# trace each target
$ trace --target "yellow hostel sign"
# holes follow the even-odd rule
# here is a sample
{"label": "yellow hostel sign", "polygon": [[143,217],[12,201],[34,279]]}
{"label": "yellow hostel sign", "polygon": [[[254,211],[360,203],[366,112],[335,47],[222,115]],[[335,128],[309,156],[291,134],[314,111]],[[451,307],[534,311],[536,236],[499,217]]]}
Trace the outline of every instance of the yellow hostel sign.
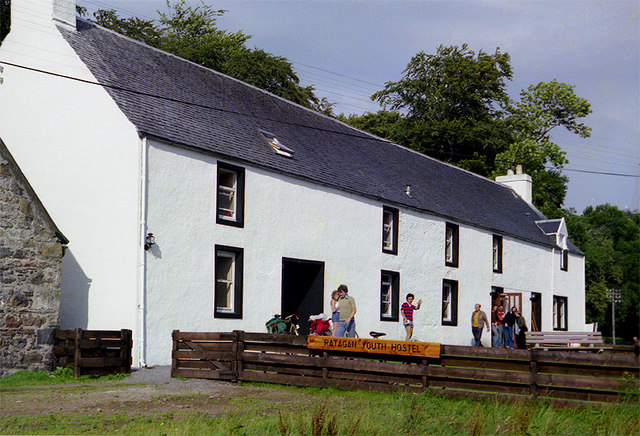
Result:
{"label": "yellow hostel sign", "polygon": [[316,336],[308,335],[307,340],[309,349],[345,351],[364,353],[386,354],[436,358],[440,358],[440,344],[436,343],[400,341],[373,339],[347,338],[342,337]]}

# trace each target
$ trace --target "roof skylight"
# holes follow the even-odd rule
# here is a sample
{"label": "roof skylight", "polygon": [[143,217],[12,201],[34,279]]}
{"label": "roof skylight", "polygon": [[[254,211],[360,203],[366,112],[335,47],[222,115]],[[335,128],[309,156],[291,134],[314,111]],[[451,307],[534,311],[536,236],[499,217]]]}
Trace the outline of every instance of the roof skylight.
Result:
{"label": "roof skylight", "polygon": [[263,139],[267,142],[267,144],[271,146],[277,154],[282,155],[287,157],[291,157],[294,152],[293,150],[287,147],[280,142],[276,136],[269,132],[262,130],[258,130]]}

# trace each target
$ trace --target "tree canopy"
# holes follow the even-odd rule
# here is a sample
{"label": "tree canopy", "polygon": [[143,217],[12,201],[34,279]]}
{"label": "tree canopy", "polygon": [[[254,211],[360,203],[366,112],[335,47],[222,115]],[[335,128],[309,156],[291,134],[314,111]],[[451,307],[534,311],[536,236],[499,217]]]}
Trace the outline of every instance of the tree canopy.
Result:
{"label": "tree canopy", "polygon": [[313,86],[302,87],[290,61],[283,57],[270,54],[263,50],[248,48],[247,43],[251,36],[240,31],[231,32],[217,28],[216,18],[224,14],[225,10],[215,10],[211,5],[189,6],[182,0],[174,5],[167,1],[169,13],[157,11],[159,18],[155,20],[146,20],[135,17],[121,18],[115,10],[100,9],[94,13],[94,22],[119,33],[243,81],[306,107],[321,111],[326,114],[331,114],[332,106],[326,99],[320,99],[315,95]]}
{"label": "tree canopy", "polygon": [[495,178],[520,163],[533,180],[533,203],[549,218],[561,217],[568,179],[560,173],[567,161],[565,153],[551,139],[550,132],[557,127],[563,127],[582,137],[589,137],[590,129],[578,120],[591,112],[589,101],[576,95],[572,86],[556,81],[538,83],[521,92],[519,101],[514,102],[508,97],[506,86],[512,75],[509,55],[497,49],[492,55],[479,50],[477,54],[466,45],[459,46],[440,46],[434,55],[421,52],[412,58],[399,81],[386,83],[385,88],[371,96],[385,108],[374,114],[354,115],[341,118],[349,124],[484,176]]}
{"label": "tree canopy", "polygon": [[622,301],[616,304],[616,334],[628,340],[635,336],[640,337],[639,301],[640,291],[640,224],[640,212],[623,211],[612,205],[606,204],[594,207],[589,205],[580,216],[570,213],[566,216],[567,226],[572,242],[585,253],[586,317],[588,322],[598,322],[601,330],[607,335],[612,334],[611,302],[607,300],[606,291],[610,289],[621,290]]}

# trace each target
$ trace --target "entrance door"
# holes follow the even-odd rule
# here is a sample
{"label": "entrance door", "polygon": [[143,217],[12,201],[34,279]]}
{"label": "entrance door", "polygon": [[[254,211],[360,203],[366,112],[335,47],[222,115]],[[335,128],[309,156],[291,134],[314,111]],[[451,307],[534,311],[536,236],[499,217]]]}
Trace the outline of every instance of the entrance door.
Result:
{"label": "entrance door", "polygon": [[512,307],[516,307],[519,313],[522,313],[522,293],[507,293],[503,294],[505,299],[505,311],[510,311]]}
{"label": "entrance door", "polygon": [[531,303],[531,323],[530,327],[531,331],[541,331],[541,313],[542,309],[541,294],[539,293],[532,292],[530,299]]}
{"label": "entrance door", "polygon": [[285,317],[295,313],[299,318],[300,333],[305,335],[308,334],[310,325],[309,316],[323,313],[324,286],[324,263],[315,261],[287,258],[283,258],[282,265],[282,294],[281,305],[282,311],[281,316]]}

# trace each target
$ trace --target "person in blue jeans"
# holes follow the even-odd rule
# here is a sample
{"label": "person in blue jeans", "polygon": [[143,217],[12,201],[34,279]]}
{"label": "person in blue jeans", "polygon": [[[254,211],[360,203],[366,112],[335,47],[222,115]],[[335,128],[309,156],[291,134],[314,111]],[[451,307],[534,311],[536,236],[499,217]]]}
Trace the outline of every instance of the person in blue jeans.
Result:
{"label": "person in blue jeans", "polygon": [[515,314],[517,309],[514,305],[507,314],[506,313],[503,319],[504,333],[504,342],[505,348],[514,348],[514,326],[516,322],[517,318]]}
{"label": "person in blue jeans", "polygon": [[340,299],[338,304],[340,313],[339,320],[336,331],[336,337],[345,337],[356,338],[355,314],[357,310],[355,299],[348,296],[348,287],[342,283],[338,288],[340,295]]}

